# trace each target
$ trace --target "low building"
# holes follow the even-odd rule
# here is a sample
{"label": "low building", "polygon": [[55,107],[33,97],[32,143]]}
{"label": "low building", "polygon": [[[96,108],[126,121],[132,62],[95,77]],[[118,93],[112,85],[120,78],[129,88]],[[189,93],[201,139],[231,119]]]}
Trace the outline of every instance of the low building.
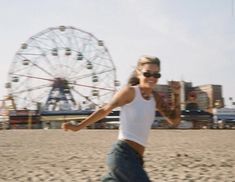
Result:
{"label": "low building", "polygon": [[213,119],[214,117],[214,123],[218,125],[217,128],[222,128],[220,129],[227,128],[235,128],[235,108],[222,108],[218,109],[217,108],[213,109],[213,115],[214,113]]}

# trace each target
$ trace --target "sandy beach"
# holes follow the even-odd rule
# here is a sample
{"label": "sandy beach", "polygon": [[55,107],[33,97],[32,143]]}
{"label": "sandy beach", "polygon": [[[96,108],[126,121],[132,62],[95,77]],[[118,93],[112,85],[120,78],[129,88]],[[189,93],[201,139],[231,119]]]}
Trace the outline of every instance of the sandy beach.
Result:
{"label": "sandy beach", "polygon": [[[107,169],[105,162],[106,156],[117,136],[117,130],[83,130],[76,133],[59,130],[0,130],[0,182],[38,182],[42,181],[75,182],[92,182],[100,181],[100,179],[105,173]],[[163,181],[176,182],[185,181],[192,182],[196,181],[201,182],[235,182],[235,130],[152,130],[150,135],[149,142],[145,155],[145,168],[153,182],[165,182]]]}

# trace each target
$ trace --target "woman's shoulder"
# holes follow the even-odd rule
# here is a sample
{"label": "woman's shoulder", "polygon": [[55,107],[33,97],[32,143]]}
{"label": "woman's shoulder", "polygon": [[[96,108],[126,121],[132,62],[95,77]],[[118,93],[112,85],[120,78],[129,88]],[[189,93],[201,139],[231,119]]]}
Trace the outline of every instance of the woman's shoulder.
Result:
{"label": "woman's shoulder", "polygon": [[134,95],[136,86],[127,85],[123,87],[120,91],[125,93],[128,94]]}
{"label": "woman's shoulder", "polygon": [[121,96],[119,98],[126,100],[125,101],[125,103],[129,103],[130,102],[134,99],[135,95],[135,86],[132,86],[129,85],[125,86],[118,91],[117,95]]}

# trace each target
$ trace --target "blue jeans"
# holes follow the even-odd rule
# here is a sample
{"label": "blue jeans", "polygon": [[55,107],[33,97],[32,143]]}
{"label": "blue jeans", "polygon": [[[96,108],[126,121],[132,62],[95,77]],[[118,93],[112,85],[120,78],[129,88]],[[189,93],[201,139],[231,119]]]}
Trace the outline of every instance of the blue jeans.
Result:
{"label": "blue jeans", "polygon": [[147,175],[143,168],[143,158],[128,144],[124,141],[118,140],[113,146],[111,152],[108,153],[107,163],[109,170],[108,174],[101,180],[104,182],[134,182],[150,182],[150,180]]}

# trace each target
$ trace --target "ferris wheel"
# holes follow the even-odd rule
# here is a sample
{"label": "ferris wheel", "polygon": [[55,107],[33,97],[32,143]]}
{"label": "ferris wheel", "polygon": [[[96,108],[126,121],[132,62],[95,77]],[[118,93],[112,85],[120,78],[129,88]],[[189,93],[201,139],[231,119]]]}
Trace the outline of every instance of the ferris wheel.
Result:
{"label": "ferris wheel", "polygon": [[76,110],[93,109],[106,103],[112,97],[120,83],[116,78],[116,69],[108,50],[103,41],[98,39],[92,34],[70,26],[60,26],[46,29],[33,36],[23,43],[15,55],[9,70],[8,79],[6,86],[9,94],[15,102],[16,109],[37,109],[39,104],[45,110],[51,111],[62,110]]}

